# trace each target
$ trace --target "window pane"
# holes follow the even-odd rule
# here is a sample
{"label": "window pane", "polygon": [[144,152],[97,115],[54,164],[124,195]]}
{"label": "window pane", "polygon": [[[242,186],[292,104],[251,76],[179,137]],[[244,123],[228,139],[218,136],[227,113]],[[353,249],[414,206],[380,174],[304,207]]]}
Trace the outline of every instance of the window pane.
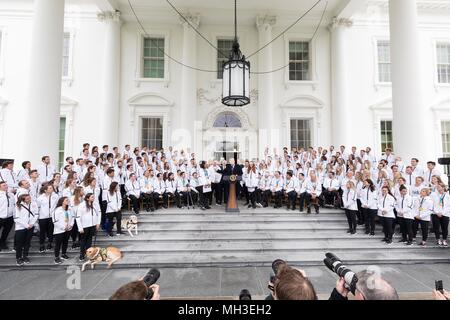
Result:
{"label": "window pane", "polygon": [[141,145],[151,148],[162,149],[163,133],[162,118],[152,117],[142,118],[141,139]]}
{"label": "window pane", "polygon": [[309,42],[303,41],[290,41],[289,44],[289,79],[296,81],[307,80],[311,80],[309,71],[310,67],[310,53]]}
{"label": "window pane", "polygon": [[143,61],[142,76],[145,78],[164,78],[164,67],[165,69],[164,61],[165,57],[164,56],[164,38],[145,38],[143,42]]}

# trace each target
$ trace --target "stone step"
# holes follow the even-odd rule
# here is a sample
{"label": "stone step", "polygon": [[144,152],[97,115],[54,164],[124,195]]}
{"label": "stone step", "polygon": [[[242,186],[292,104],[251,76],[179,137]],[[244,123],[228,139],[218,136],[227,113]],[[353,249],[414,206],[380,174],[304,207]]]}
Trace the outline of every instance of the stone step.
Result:
{"label": "stone step", "polygon": [[[198,251],[187,254],[161,253],[132,253],[126,254],[122,260],[114,265],[113,269],[124,268],[146,268],[155,267],[159,268],[204,267],[270,266],[272,261],[279,258],[283,258],[294,266],[323,266],[324,255],[328,250],[286,252],[282,250],[268,252],[250,252],[214,253],[202,254]],[[338,255],[347,265],[370,265],[393,264],[450,263],[450,255],[440,249],[428,248],[428,250],[407,250],[403,249],[393,250],[363,251],[352,251],[337,249],[332,252]],[[53,265],[53,258],[51,253],[38,256],[30,256],[32,263],[21,268],[16,266],[14,258],[1,255],[0,264],[0,269],[42,269],[65,268],[70,265],[82,265],[77,260],[77,252],[69,252],[70,259],[59,266]],[[95,267],[100,270],[106,268],[106,264],[100,264]]]}
{"label": "stone step", "polygon": [[274,222],[283,223],[289,223],[296,222],[300,223],[305,222],[322,222],[339,223],[347,221],[345,215],[337,215],[325,217],[318,215],[297,215],[290,217],[281,216],[283,217],[276,216],[272,217],[250,216],[223,216],[217,217],[213,215],[203,216],[173,216],[167,217],[163,216],[141,215],[138,218],[138,224],[153,223],[227,223],[231,224],[250,223],[270,223]]}

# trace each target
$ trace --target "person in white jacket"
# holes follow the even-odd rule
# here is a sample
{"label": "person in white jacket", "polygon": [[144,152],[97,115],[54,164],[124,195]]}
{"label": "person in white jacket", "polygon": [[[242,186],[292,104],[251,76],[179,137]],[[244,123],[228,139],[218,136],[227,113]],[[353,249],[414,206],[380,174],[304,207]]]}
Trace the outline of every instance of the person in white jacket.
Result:
{"label": "person in white jacket", "polygon": [[412,245],[413,231],[412,227],[414,218],[413,209],[414,202],[412,197],[409,194],[408,188],[404,185],[399,186],[399,195],[397,199],[395,208],[397,212],[397,218],[399,222],[402,238],[399,242],[404,243],[407,245]]}
{"label": "person in white jacket", "polygon": [[106,195],[107,207],[106,213],[107,215],[108,225],[107,232],[110,237],[114,236],[113,232],[112,232],[114,224],[114,218],[116,221],[116,235],[122,235],[121,226],[121,222],[122,218],[121,209],[122,198],[121,197],[120,188],[118,182],[112,182]]}
{"label": "person in white jacket", "polygon": [[140,204],[141,188],[139,182],[137,181],[136,174],[132,173],[130,176],[129,180],[127,181],[125,185],[125,189],[127,193],[127,195],[131,202],[134,210],[135,214],[139,214],[140,208]]}
{"label": "person in white jacket", "polygon": [[[140,191],[140,196],[142,200],[143,206],[145,206],[147,212],[151,211],[152,213],[155,209],[154,198],[153,192],[154,194],[154,177],[152,177],[152,171],[153,170],[149,169],[144,172],[144,174],[139,181]],[[131,183],[131,182],[127,181],[129,188]]]}
{"label": "person in white jacket", "polygon": [[349,227],[347,233],[356,234],[357,223],[356,218],[357,213],[358,209],[357,204],[357,194],[355,185],[353,181],[347,180],[345,187],[345,191],[343,195],[343,205],[347,219]]}
{"label": "person in white jacket", "polygon": [[250,203],[249,202],[248,208],[253,208],[254,210],[257,206],[256,192],[258,185],[259,181],[256,166],[253,162],[251,162],[249,167],[249,171],[247,173],[245,181],[244,181],[248,191]]}
{"label": "person in white jacket", "polygon": [[[75,216],[78,209],[78,207],[84,200],[84,198],[85,194],[90,193],[86,190],[85,192],[85,189],[81,186],[79,186],[75,188],[73,196],[69,198],[71,211],[74,216]],[[72,241],[72,249],[74,249],[79,248],[80,244],[80,236],[76,222],[75,221],[72,227],[70,237],[71,235]]]}
{"label": "person in white jacket", "polygon": [[55,244],[54,253],[55,257],[54,262],[56,264],[60,264],[64,261],[61,260],[67,260],[70,258],[67,254],[68,243],[74,223],[74,218],[73,213],[70,206],[70,199],[67,197],[61,197],[58,201],[56,208],[52,216],[52,220],[54,227],[54,234]]}
{"label": "person in white jacket", "polygon": [[2,232],[0,239],[0,250],[8,250],[6,243],[9,234],[14,224],[14,220],[13,216],[15,211],[15,201],[14,194],[8,191],[8,186],[6,182],[2,181],[0,184],[0,228]]}
{"label": "person in white jacket", "polygon": [[[434,208],[432,216],[432,222],[436,239],[439,246],[447,247],[448,245],[447,241],[450,212],[450,194],[448,193],[444,184],[439,184],[436,189],[437,193],[434,193]],[[442,239],[440,238],[442,233]]]}
{"label": "person in white jacket", "polygon": [[98,230],[100,226],[101,217],[101,213],[95,208],[94,203],[94,195],[90,193],[85,196],[84,201],[79,206],[76,215],[76,222],[81,236],[80,251],[80,256],[79,260],[84,262],[86,250],[91,247],[92,243],[92,239]]}
{"label": "person in white jacket", "polygon": [[40,229],[39,238],[40,247],[39,252],[41,253],[45,253],[45,239],[48,238],[47,250],[51,250],[53,241],[53,227],[52,216],[56,208],[59,197],[54,191],[53,185],[49,184],[43,188],[44,193],[39,196],[37,200],[37,204],[39,209],[39,231]]}
{"label": "person in white jacket", "polygon": [[306,187],[306,194],[305,198],[307,209],[307,214],[311,214],[311,206],[314,206],[316,215],[317,214],[319,214],[320,202],[320,197],[322,190],[322,186],[320,180],[320,179],[316,174],[315,172],[311,172]]}
{"label": "person in white jacket", "polygon": [[37,221],[38,215],[38,209],[36,203],[32,201],[32,197],[28,194],[24,194],[18,197],[17,205],[14,218],[15,224],[15,238],[14,238],[16,254],[16,262],[18,266],[22,266],[31,262],[28,257],[32,235],[33,237],[34,225]]}
{"label": "person in white jacket", "polygon": [[414,213],[415,219],[413,223],[413,237],[415,240],[419,226],[419,224],[422,232],[422,240],[420,244],[422,246],[426,246],[426,242],[428,238],[429,228],[429,223],[431,219],[431,215],[433,211],[433,207],[434,205],[433,201],[429,195],[431,191],[427,188],[423,188],[420,192],[420,197],[415,199],[414,207]]}
{"label": "person in white jacket", "polygon": [[[297,198],[296,185],[295,181],[293,177],[293,172],[291,171],[287,171],[286,175],[286,179],[284,181],[284,192],[288,199],[287,204],[287,210],[289,210],[292,208],[293,211],[296,210],[296,204]],[[299,174],[303,176],[303,172]],[[302,207],[300,211],[303,211]]]}
{"label": "person in white jacket", "polygon": [[280,174],[280,171],[275,171],[275,173],[273,179],[271,180],[271,184],[270,188],[271,188],[272,195],[274,198],[274,203],[275,201],[274,207],[275,209],[283,207],[282,206],[282,200],[283,184],[284,186],[283,180]]}
{"label": "person in white jacket", "polygon": [[385,237],[382,241],[386,242],[388,244],[392,244],[393,230],[393,225],[395,218],[394,210],[396,201],[395,197],[392,194],[388,186],[382,186],[381,193],[378,199],[378,215],[382,223]]}
{"label": "person in white jacket", "polygon": [[174,178],[174,173],[170,172],[167,177],[167,178],[164,183],[165,183],[165,187],[166,191],[164,194],[164,197],[163,206],[166,210],[167,209],[169,205],[169,199],[175,199],[176,195],[176,182]]}

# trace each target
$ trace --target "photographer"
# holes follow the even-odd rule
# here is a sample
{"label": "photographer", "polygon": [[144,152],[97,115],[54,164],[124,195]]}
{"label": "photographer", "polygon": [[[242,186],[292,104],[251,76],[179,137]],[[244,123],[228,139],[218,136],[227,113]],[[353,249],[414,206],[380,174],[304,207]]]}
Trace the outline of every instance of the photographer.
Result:
{"label": "photographer", "polygon": [[[362,271],[357,274],[358,280],[356,284],[356,289],[354,294],[355,300],[399,300],[397,292],[390,284],[379,275],[368,271]],[[336,287],[331,294],[329,300],[348,300],[349,289],[345,286],[346,282],[343,278],[339,278],[336,284]]]}

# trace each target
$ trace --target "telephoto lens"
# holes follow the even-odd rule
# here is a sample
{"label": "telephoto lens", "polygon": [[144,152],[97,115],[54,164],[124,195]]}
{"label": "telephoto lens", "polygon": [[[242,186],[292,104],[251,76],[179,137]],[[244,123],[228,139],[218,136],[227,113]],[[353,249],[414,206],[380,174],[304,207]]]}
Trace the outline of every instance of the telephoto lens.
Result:
{"label": "telephoto lens", "polygon": [[344,279],[347,287],[355,295],[356,288],[356,284],[358,279],[355,273],[344,265],[340,258],[335,255],[331,253],[326,253],[326,257],[323,261],[326,266],[340,277]]}
{"label": "telephoto lens", "polygon": [[278,273],[279,267],[282,265],[286,265],[287,263],[287,262],[281,259],[277,259],[272,262],[272,269],[275,275],[279,274]]}
{"label": "telephoto lens", "polygon": [[150,300],[153,296],[154,293],[152,289],[150,288],[149,287],[157,282],[160,277],[160,271],[157,269],[152,269],[148,271],[143,280],[147,287],[148,287],[148,291],[147,300]]}
{"label": "telephoto lens", "polygon": [[241,290],[241,291],[239,295],[239,300],[252,300],[251,295],[249,291],[250,290],[245,289]]}

